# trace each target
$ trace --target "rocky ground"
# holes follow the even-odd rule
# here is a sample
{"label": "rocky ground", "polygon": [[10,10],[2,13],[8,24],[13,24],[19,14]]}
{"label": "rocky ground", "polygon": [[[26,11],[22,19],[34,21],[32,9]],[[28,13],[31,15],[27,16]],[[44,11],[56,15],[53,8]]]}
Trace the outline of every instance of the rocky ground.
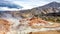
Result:
{"label": "rocky ground", "polygon": [[[53,23],[43,20],[40,18],[33,17],[31,18],[20,19],[12,18],[0,18],[0,22],[1,26],[0,24],[1,29],[0,27],[1,31],[0,29],[1,33],[0,34],[44,34],[44,33],[48,34],[52,33],[50,34],[55,34],[53,33],[57,34],[55,33],[59,34],[59,31],[57,30],[60,30],[60,24],[58,23]],[[46,33],[46,32],[47,32],[48,33]]]}

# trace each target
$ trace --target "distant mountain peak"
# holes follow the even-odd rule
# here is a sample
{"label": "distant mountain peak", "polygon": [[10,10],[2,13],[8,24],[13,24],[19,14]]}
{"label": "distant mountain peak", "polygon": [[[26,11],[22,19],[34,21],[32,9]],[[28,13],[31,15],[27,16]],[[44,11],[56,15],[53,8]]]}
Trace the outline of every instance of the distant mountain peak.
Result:
{"label": "distant mountain peak", "polygon": [[60,3],[56,2],[52,2],[48,4],[49,6],[54,8],[59,7],[60,7]]}
{"label": "distant mountain peak", "polygon": [[60,7],[60,3],[58,2],[52,2],[47,4],[43,6],[40,7],[47,8],[49,7],[56,8]]}
{"label": "distant mountain peak", "polygon": [[55,1],[52,1],[54,2],[50,2],[53,3],[59,3]]}
{"label": "distant mountain peak", "polygon": [[59,2],[54,1],[49,4],[60,4]]}
{"label": "distant mountain peak", "polygon": [[60,3],[60,2],[56,1],[52,1],[52,2],[59,3]]}

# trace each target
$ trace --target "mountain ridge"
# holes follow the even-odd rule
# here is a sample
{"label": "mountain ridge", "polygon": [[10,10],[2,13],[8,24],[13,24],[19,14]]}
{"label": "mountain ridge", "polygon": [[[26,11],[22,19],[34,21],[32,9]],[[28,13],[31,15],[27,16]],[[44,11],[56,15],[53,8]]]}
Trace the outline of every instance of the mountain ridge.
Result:
{"label": "mountain ridge", "polygon": [[[43,6],[38,7],[31,9],[31,12],[37,14],[44,14],[51,13],[55,13],[60,12],[60,8],[58,7],[60,7],[60,3],[54,2],[47,4]],[[52,7],[52,5],[53,5],[53,6]],[[57,6],[54,6],[55,5]]]}

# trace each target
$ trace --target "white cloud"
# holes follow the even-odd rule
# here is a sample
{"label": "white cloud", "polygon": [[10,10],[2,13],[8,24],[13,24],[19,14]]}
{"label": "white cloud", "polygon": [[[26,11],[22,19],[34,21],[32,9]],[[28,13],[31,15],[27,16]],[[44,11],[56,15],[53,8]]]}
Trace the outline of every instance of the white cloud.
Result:
{"label": "white cloud", "polygon": [[31,4],[19,1],[14,1],[13,3],[17,4],[24,7],[22,8],[25,9],[30,9],[34,6],[32,5]]}
{"label": "white cloud", "polygon": [[[15,4],[19,5],[23,7],[22,9],[29,9],[40,6],[47,4],[53,1],[60,1],[60,0],[6,0],[4,1],[8,1]],[[9,9],[10,9],[10,8],[9,7]]]}
{"label": "white cloud", "polygon": [[19,5],[24,7],[21,9],[32,9],[30,8],[41,6],[47,4],[48,2],[44,0],[7,0],[5,1],[10,1],[12,3],[18,4]]}
{"label": "white cloud", "polygon": [[41,6],[47,4],[49,2],[44,2],[35,0],[32,0],[28,1],[24,1],[26,2],[20,1],[13,1],[13,3],[17,4],[24,7],[23,9],[30,9],[34,7]]}
{"label": "white cloud", "polygon": [[0,11],[16,11],[21,9],[12,8],[4,7],[0,7]]}

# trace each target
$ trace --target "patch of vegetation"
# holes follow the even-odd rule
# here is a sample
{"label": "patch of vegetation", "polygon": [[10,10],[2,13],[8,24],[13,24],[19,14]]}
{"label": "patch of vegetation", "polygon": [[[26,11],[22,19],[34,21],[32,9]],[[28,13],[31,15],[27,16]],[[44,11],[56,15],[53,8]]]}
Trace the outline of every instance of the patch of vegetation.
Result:
{"label": "patch of vegetation", "polygon": [[41,18],[44,20],[48,21],[57,22],[59,23],[60,21],[60,17],[48,16],[42,16]]}
{"label": "patch of vegetation", "polygon": [[44,20],[54,22],[60,23],[60,16],[49,16],[37,15],[33,15],[36,17],[42,18]]}

